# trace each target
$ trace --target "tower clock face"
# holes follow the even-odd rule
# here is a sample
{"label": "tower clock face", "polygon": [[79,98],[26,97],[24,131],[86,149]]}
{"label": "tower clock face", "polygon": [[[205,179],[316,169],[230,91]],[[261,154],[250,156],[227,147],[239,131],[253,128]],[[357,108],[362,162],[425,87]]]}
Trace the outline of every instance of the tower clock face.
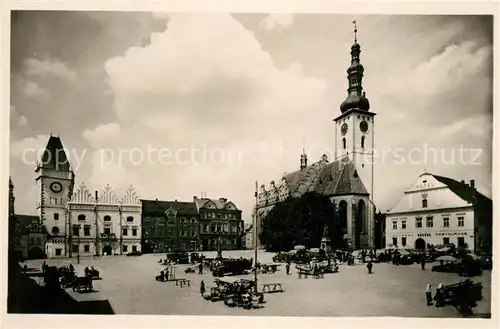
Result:
{"label": "tower clock face", "polygon": [[360,130],[364,133],[368,131],[368,123],[366,121],[362,121],[361,123],[360,121]]}
{"label": "tower clock face", "polygon": [[348,130],[348,126],[347,123],[344,123],[341,127],[341,134],[344,135],[346,134]]}
{"label": "tower clock face", "polygon": [[62,185],[58,182],[54,182],[50,184],[50,188],[54,193],[58,193],[61,192],[62,188]]}

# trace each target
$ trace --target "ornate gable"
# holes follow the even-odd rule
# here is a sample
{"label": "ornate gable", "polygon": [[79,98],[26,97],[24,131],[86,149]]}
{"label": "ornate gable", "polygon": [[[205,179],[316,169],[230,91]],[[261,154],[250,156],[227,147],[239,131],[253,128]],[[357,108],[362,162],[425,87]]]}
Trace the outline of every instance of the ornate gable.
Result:
{"label": "ornate gable", "polygon": [[174,219],[176,217],[178,210],[171,206],[165,210],[165,213],[168,219]]}
{"label": "ornate gable", "polygon": [[74,193],[71,198],[70,202],[75,203],[95,203],[95,199],[92,195],[92,194],[85,184],[82,182],[76,189]]}
{"label": "ornate gable", "polygon": [[115,193],[112,189],[108,183],[103,190],[101,192],[99,196],[99,200],[98,200],[100,204],[118,204],[118,198],[117,198]]}
{"label": "ornate gable", "polygon": [[122,204],[127,205],[138,205],[140,204],[140,200],[135,190],[132,186],[129,186],[122,200]]}

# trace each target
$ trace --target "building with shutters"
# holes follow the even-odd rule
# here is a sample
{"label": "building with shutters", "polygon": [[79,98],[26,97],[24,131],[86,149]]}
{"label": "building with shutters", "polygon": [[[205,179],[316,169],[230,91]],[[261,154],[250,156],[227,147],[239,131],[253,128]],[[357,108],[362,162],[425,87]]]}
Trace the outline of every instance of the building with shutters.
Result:
{"label": "building with shutters", "polygon": [[492,252],[492,200],[476,191],[474,179],[468,183],[429,173],[422,173],[410,188],[405,191],[399,201],[386,214],[386,244],[406,248],[426,249],[429,245],[442,245],[453,244],[457,246],[463,246],[475,252]]}

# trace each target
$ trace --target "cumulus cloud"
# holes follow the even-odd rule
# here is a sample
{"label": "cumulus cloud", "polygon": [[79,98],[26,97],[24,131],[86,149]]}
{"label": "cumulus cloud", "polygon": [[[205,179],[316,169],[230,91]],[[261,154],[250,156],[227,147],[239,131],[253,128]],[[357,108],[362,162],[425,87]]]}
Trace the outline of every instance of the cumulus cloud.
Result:
{"label": "cumulus cloud", "polygon": [[77,76],[75,72],[69,68],[63,63],[58,61],[52,60],[44,60],[44,61],[33,58],[30,58],[25,60],[24,64],[25,72],[28,76],[49,77],[54,77],[54,76],[67,81],[74,81]]}
{"label": "cumulus cloud", "polygon": [[50,98],[50,93],[46,90],[40,87],[38,83],[32,81],[28,81],[26,79],[23,83],[23,91],[25,96],[29,98],[36,98],[45,100],[49,100]]}
{"label": "cumulus cloud", "polygon": [[10,151],[11,157],[18,158],[24,161],[28,164],[35,164],[40,159],[44,149],[47,143],[49,136],[45,135],[36,135],[38,136],[24,138],[11,142]]}
{"label": "cumulus cloud", "polygon": [[[147,146],[171,150],[174,160],[166,166],[156,166],[159,175],[153,174],[155,166],[133,166],[129,158],[120,164],[130,172],[143,171],[145,179],[150,179],[152,185],[162,182],[166,185],[175,186],[178,194],[189,196],[197,192],[196,181],[222,196],[235,197],[247,206],[253,201],[235,189],[240,188],[228,185],[251,186],[256,177],[261,178],[271,162],[282,164],[295,160],[295,154],[278,158],[255,158],[255,154],[264,155],[256,145],[275,145],[278,150],[281,143],[290,138],[284,131],[300,131],[303,124],[311,119],[308,111],[327,107],[325,81],[303,76],[301,65],[294,64],[285,69],[277,69],[269,54],[262,49],[254,34],[229,15],[171,15],[167,31],[152,36],[152,44],[146,47],[129,49],[124,56],[111,59],[105,65],[109,83],[115,96],[114,108],[120,120],[118,124],[100,126],[83,136],[93,144],[106,145],[106,141],[114,140],[115,150],[126,145],[129,149],[135,146],[145,151]],[[125,175],[114,175],[115,168],[110,166],[99,171],[109,171],[111,176],[121,181]],[[174,157],[180,153],[191,154],[189,160]],[[238,184],[225,184],[223,189],[218,182],[236,180]],[[278,169],[270,175],[276,179],[284,169]],[[296,136],[298,146],[302,137]],[[206,33],[208,27],[211,32],[209,37]],[[193,182],[192,186],[186,186],[187,182]]]}
{"label": "cumulus cloud", "polygon": [[268,14],[260,23],[260,27],[264,29],[269,31],[278,28],[287,28],[293,23],[294,19],[294,15],[292,14]]}

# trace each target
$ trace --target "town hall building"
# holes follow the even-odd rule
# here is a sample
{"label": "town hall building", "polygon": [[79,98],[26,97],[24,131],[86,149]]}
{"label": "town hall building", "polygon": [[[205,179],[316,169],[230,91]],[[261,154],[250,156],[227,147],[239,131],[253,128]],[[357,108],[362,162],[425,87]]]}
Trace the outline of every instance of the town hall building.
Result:
{"label": "town hall building", "polygon": [[55,136],[51,136],[36,170],[37,175],[36,180],[38,193],[37,210],[40,223],[47,230],[47,238],[44,252],[48,258],[120,254],[135,251],[141,251],[141,201],[131,186],[122,198],[118,198],[110,186],[106,185],[101,192],[96,191],[92,192],[83,183],[75,188],[75,175],[71,167],[60,138]]}
{"label": "town hall building", "polygon": [[374,227],[374,217],[375,207],[373,203],[374,159],[374,139],[375,113],[370,111],[370,104],[363,89],[362,83],[364,68],[360,61],[361,48],[356,37],[351,48],[351,64],[347,70],[348,78],[348,96],[340,106],[340,113],[334,120],[334,159],[330,159],[324,154],[319,161],[308,165],[308,158],[304,151],[300,158],[300,169],[285,175],[277,182],[271,181],[268,186],[262,185],[257,193],[257,203],[252,216],[257,215],[256,225],[257,235],[262,231],[262,222],[269,211],[278,203],[289,197],[299,197],[307,192],[315,192],[329,197],[332,203],[336,204],[344,228],[345,238],[352,248],[374,247],[375,236]]}

